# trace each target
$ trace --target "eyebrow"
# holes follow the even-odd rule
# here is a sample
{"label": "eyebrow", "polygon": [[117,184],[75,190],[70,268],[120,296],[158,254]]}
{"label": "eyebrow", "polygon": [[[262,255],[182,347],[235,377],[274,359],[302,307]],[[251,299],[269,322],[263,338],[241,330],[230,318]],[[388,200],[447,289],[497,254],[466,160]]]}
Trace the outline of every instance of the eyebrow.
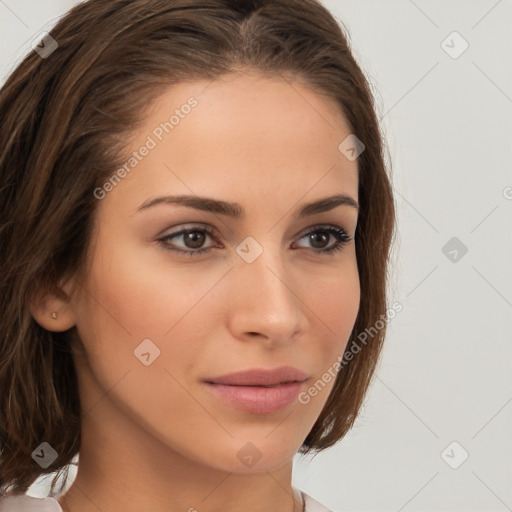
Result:
{"label": "eyebrow", "polygon": [[[241,205],[211,198],[187,195],[172,195],[170,196],[162,196],[146,200],[137,210],[137,212],[146,210],[157,205],[168,204],[176,204],[200,210],[214,213],[238,219],[245,217],[245,210]],[[359,204],[350,196],[343,194],[338,194],[333,196],[328,197],[303,205],[297,214],[298,218],[301,218],[328,211],[342,205],[351,207],[359,211]]]}

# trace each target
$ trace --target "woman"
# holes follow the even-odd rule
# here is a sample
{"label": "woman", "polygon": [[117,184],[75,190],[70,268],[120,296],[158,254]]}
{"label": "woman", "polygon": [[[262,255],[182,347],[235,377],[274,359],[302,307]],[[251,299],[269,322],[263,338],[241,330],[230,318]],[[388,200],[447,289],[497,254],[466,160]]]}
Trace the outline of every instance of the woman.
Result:
{"label": "woman", "polygon": [[[387,263],[394,225],[393,197],[383,158],[383,147],[369,86],[349,49],[346,38],[329,12],[317,0],[89,0],[74,7],[12,73],[0,92],[1,145],[0,173],[1,329],[0,510],[93,511],[327,511],[317,500],[291,485],[293,455],[323,451],[342,439],[353,425],[373,375],[385,336],[385,326],[355,351],[356,336],[385,318]],[[79,452],[77,478],[66,492],[54,490],[44,501],[23,495],[38,476],[65,471]]]}

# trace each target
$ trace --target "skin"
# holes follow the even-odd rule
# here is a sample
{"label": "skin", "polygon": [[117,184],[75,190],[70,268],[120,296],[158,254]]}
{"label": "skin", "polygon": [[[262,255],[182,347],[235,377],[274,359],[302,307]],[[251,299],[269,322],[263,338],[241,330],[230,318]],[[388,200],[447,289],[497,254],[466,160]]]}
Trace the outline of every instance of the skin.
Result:
{"label": "skin", "polygon": [[[331,254],[320,254],[317,250],[337,243],[333,235],[315,247],[306,233],[315,224],[341,227],[353,238],[357,222],[357,209],[346,205],[301,219],[295,216],[301,205],[340,193],[358,200],[357,161],[348,161],[337,146],[352,132],[335,103],[296,81],[289,83],[280,78],[238,72],[210,81],[181,83],[164,92],[133,139],[129,152],[139,149],[153,130],[192,95],[199,103],[104,199],[98,201],[97,222],[90,249],[91,261],[81,287],[73,277],[59,283],[64,296],[50,293],[30,308],[35,319],[48,330],[61,331],[74,327],[73,346],[83,412],[80,463],[76,480],[60,503],[64,511],[136,511],[262,512],[302,510],[301,498],[291,487],[293,458],[320,414],[333,385],[334,378],[306,405],[298,403],[270,415],[242,412],[212,396],[200,380],[240,370],[292,365],[310,376],[302,389],[307,390],[343,353],[358,313],[360,290],[354,240]],[[162,205],[136,212],[143,201],[165,194],[192,194],[239,203],[247,212],[243,220],[177,205]],[[156,239],[200,223],[212,226],[220,235],[205,235],[203,245],[191,245],[182,235],[167,240],[167,246],[193,251],[198,247],[217,247],[194,258],[173,252]],[[263,253],[250,265],[235,252],[238,245],[250,235],[263,247]],[[150,366],[144,366],[133,352],[143,339],[150,339],[162,351]],[[246,467],[236,454],[250,441],[262,457],[254,466]]]}

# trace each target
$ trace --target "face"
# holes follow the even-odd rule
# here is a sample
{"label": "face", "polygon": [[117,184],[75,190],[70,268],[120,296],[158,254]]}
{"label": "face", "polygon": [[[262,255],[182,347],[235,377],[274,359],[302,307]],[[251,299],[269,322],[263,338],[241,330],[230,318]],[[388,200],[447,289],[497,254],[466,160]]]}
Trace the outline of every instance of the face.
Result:
{"label": "face", "polygon": [[[271,470],[292,459],[317,419],[333,387],[334,379],[322,378],[342,355],[358,313],[360,292],[354,240],[358,210],[343,200],[328,208],[310,208],[300,215],[305,206],[339,194],[358,201],[357,161],[349,161],[337,147],[352,132],[335,104],[295,81],[292,86],[279,78],[229,74],[212,82],[192,82],[175,85],[161,96],[135,137],[129,153],[137,152],[124,177],[105,187],[99,197],[90,264],[83,290],[71,302],[76,325],[77,342],[84,354],[76,357],[82,403],[102,401],[102,406],[116,408],[123,416],[123,425],[105,425],[123,436],[128,423],[166,448],[190,460],[227,471],[240,472]],[[297,368],[303,375],[298,382],[274,387],[207,384],[219,376],[251,369],[267,370],[285,366]],[[170,196],[200,197],[237,205],[230,207],[213,202],[179,203],[155,199]],[[260,459],[254,467],[246,456]]]}

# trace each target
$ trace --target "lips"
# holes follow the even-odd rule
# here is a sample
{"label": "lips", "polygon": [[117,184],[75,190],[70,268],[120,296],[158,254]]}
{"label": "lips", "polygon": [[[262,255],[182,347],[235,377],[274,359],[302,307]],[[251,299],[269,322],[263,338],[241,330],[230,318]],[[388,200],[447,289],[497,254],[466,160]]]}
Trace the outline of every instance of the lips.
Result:
{"label": "lips", "polygon": [[283,409],[294,403],[305,381],[310,377],[296,368],[285,366],[269,370],[261,369],[252,369],[212,378],[204,379],[205,388],[218,399],[242,411],[255,414],[265,414],[274,413]]}
{"label": "lips", "polygon": [[291,382],[302,382],[309,378],[307,374],[296,368],[289,366],[282,366],[272,369],[251,369],[228,374],[217,377],[204,379],[205,382],[213,384],[219,384],[235,386],[260,386],[269,387]]}

